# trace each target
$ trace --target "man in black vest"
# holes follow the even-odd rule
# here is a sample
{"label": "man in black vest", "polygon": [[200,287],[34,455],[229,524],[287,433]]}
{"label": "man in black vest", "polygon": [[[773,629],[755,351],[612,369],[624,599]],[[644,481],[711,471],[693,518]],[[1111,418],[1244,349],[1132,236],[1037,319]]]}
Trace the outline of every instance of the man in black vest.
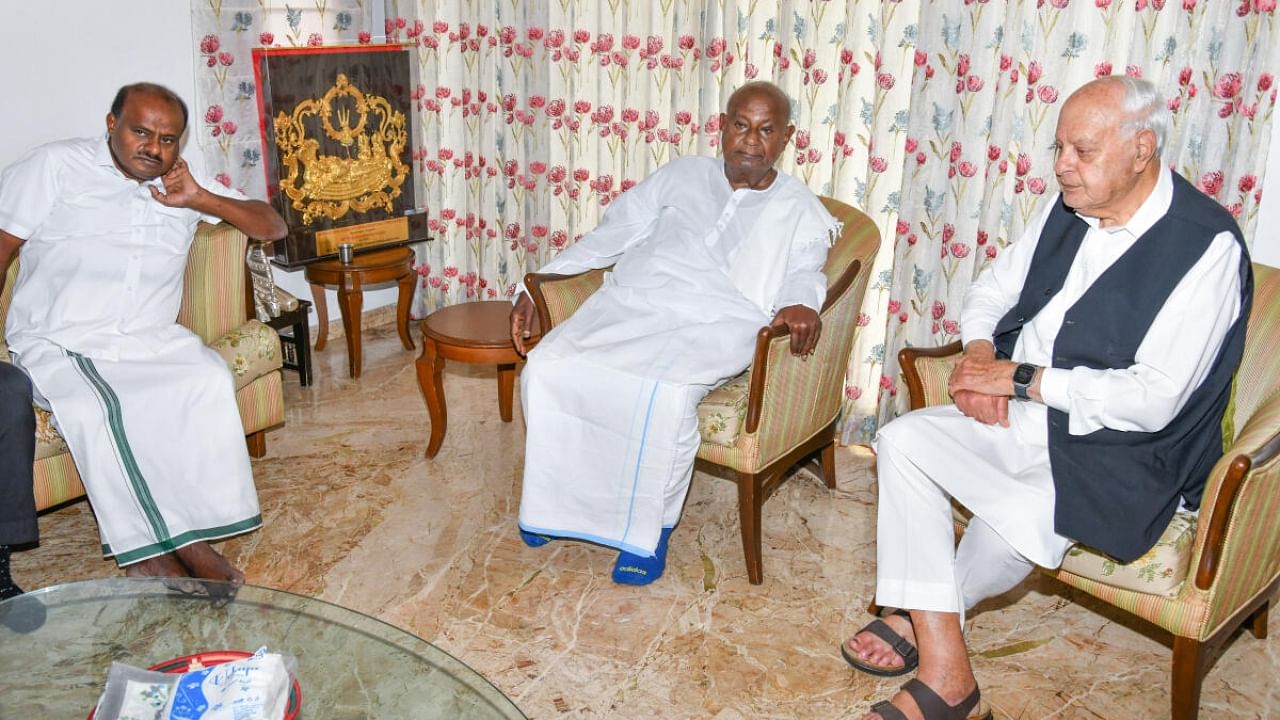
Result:
{"label": "man in black vest", "polygon": [[[878,435],[877,604],[896,611],[873,621],[841,647],[846,660],[861,670],[883,676],[919,672],[892,701],[874,706],[871,718],[985,717],[962,635],[965,609],[1016,586],[1036,565],[1055,568],[1076,541],[1128,563],[1149,551],[1178,508],[1198,509],[1207,474],[1223,450],[1222,419],[1242,349],[1252,290],[1249,257],[1231,214],[1160,162],[1168,116],[1163,100],[1149,82],[1115,75],[1093,81],[1075,92],[1062,107],[1057,127],[1055,172],[1061,192],[1036,222],[968,288],[961,317],[964,355],[951,378],[952,405],[913,412],[886,425]],[[958,548],[954,543],[950,506],[952,497],[974,513]]]}

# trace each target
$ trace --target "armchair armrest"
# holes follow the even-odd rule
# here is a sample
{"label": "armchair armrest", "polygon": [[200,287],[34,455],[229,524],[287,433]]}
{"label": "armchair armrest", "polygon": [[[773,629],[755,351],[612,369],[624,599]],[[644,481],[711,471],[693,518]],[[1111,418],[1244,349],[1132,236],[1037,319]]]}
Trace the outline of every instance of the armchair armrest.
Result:
{"label": "armchair armrest", "polygon": [[948,389],[948,378],[962,356],[963,346],[958,341],[936,348],[903,348],[898,355],[900,369],[907,387],[910,411],[930,406],[947,404],[951,401]]}
{"label": "armchair armrest", "polygon": [[748,379],[748,398],[743,433],[756,436],[761,458],[777,458],[831,422],[838,412],[843,398],[842,387],[850,350],[857,327],[856,319],[869,276],[866,265],[854,259],[832,287],[820,314],[823,325],[822,333],[812,356],[806,360],[791,355],[789,329],[765,325],[758,332],[755,352]]}
{"label": "armchair armrest", "polygon": [[276,331],[257,320],[251,320],[208,345],[223,358],[232,374],[235,389],[239,390],[259,378],[282,367],[282,354],[280,350],[280,338]]}
{"label": "armchair armrest", "polygon": [[530,273],[525,275],[525,286],[538,312],[541,327],[544,334],[556,325],[567,319],[581,306],[583,302],[603,284],[604,275],[608,268],[603,268],[572,275],[563,275],[543,273]]}

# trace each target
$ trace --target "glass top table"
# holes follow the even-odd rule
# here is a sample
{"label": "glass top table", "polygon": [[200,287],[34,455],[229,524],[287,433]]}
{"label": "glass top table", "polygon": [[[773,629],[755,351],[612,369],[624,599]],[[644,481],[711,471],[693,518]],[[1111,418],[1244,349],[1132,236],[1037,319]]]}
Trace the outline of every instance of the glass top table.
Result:
{"label": "glass top table", "polygon": [[[509,720],[525,718],[515,705],[475,671],[430,643],[386,623],[324,601],[246,584],[231,601],[219,607],[207,596],[185,594],[166,585],[174,581],[149,578],[114,578],[71,583],[38,590],[0,603],[0,720],[23,718],[84,718],[97,702],[113,660],[144,668],[173,658],[207,651],[268,649],[295,657],[301,694],[301,719],[310,720],[361,718],[449,718]],[[213,596],[225,588],[213,582]]]}

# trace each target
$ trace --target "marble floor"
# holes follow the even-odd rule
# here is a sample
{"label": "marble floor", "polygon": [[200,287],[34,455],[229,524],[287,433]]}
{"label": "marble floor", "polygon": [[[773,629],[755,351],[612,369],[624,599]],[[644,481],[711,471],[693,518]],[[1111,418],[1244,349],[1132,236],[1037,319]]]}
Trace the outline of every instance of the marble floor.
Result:
{"label": "marble floor", "polygon": [[[764,585],[749,585],[741,553],[734,484],[698,473],[681,523],[673,535],[667,575],[647,588],[620,587],[609,580],[614,552],[568,541],[530,550],[514,532],[522,463],[522,418],[505,425],[498,417],[494,368],[451,364],[445,371],[450,424],[441,453],[430,461],[423,456],[430,426],[409,352],[402,349],[391,325],[365,329],[364,377],[350,380],[340,339],[317,356],[316,384],[306,389],[286,372],[286,424],[268,435],[268,454],[254,465],[265,522],[263,530],[222,543],[221,549],[247,572],[248,582],[320,597],[390,622],[435,643],[486,676],[531,718],[715,718],[855,718],[898,685],[853,672],[839,656],[838,642],[868,620],[863,609],[873,593],[875,488],[873,462],[867,449],[845,448],[838,453],[839,488],[831,492],[803,470],[772,497],[764,509]],[[978,679],[998,718],[1167,718],[1170,653],[1168,637],[1130,617],[1108,609],[1035,574],[1024,585],[973,615],[967,630]],[[1280,628],[1274,618],[1270,640],[1236,636],[1210,672],[1204,686],[1201,718],[1267,718],[1280,716]],[[14,556],[15,578],[30,588],[118,573],[113,564],[101,560],[90,509],[83,501],[41,517],[42,545]]]}

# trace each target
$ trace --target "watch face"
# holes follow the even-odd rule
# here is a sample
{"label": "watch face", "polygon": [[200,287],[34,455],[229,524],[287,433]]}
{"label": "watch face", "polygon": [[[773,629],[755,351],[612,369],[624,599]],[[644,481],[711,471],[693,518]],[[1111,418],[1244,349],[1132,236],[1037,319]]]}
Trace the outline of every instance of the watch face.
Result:
{"label": "watch face", "polygon": [[1015,370],[1013,377],[1013,382],[1024,385],[1031,383],[1034,378],[1036,367],[1029,364],[1020,364]]}

